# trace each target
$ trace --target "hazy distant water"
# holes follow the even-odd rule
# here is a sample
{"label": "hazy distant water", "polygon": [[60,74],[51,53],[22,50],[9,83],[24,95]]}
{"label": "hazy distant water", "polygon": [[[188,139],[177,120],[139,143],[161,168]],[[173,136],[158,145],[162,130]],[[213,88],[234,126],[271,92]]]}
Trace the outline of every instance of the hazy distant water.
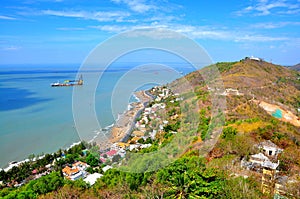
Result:
{"label": "hazy distant water", "polygon": [[[35,67],[23,66],[18,68],[10,66],[0,66],[0,167],[4,167],[8,162],[27,158],[31,154],[37,154],[54,152],[61,148],[65,148],[76,142],[80,141],[73,119],[72,110],[72,87],[62,87],[56,88],[50,87],[50,83],[58,81],[63,81],[67,79],[75,79],[77,72],[75,66],[68,66],[64,68],[57,66],[46,66]],[[96,110],[98,118],[101,122],[102,128],[111,124],[114,122],[114,117],[111,112],[111,94],[116,81],[132,66],[129,64],[122,66],[122,69],[117,69],[107,70],[100,82],[102,86],[98,87],[95,94],[95,100]],[[85,81],[84,85],[79,88],[83,95],[89,91],[89,81],[97,79],[97,73],[89,72],[83,72],[83,76]],[[87,131],[91,137],[95,134],[98,129],[94,126],[87,125]],[[127,104],[120,104],[115,107],[120,114],[127,108]],[[194,69],[190,67],[183,67],[178,70],[188,73]],[[166,79],[173,80],[181,76],[181,74],[170,76],[166,75]],[[158,72],[149,71],[150,76]],[[85,79],[86,75],[90,79]],[[128,85],[121,85],[125,87]]]}

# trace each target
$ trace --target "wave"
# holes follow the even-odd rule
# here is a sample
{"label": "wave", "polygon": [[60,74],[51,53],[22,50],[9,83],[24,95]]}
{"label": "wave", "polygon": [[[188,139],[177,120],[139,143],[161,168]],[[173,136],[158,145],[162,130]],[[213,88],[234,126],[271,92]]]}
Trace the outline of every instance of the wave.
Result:
{"label": "wave", "polygon": [[[7,164],[9,164],[9,165],[3,169],[1,168],[0,167],[0,171],[3,170],[6,172],[13,168],[13,167],[21,165],[23,163],[32,161],[30,159],[26,158],[26,159],[18,161],[13,161]],[[65,148],[64,150],[68,150],[73,147],[80,144],[81,142],[80,140],[79,142],[75,142],[70,145],[70,146]],[[41,156],[36,157],[32,159],[33,162],[39,159],[41,159],[45,157],[45,155],[41,155]],[[53,155],[55,154],[53,153],[55,153],[58,151],[51,153],[47,153]]]}
{"label": "wave", "polygon": [[134,93],[133,95],[134,99],[138,102],[140,102],[140,100]]}
{"label": "wave", "polygon": [[101,133],[104,135],[106,132],[110,131],[115,124],[116,123],[113,123],[99,130],[95,130],[94,133],[96,133],[92,139],[88,141],[88,143],[92,143],[99,135]]}

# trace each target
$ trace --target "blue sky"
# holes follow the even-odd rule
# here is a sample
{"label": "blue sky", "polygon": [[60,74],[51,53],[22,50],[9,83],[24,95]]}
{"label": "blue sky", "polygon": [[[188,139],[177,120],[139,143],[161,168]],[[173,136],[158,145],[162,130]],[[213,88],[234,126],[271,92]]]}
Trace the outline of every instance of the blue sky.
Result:
{"label": "blue sky", "polygon": [[170,29],[186,35],[196,41],[205,48],[214,61],[230,61],[239,60],[247,56],[253,55],[278,64],[293,65],[300,62],[300,0],[260,0],[242,1],[238,0],[218,1],[199,1],[159,0],[153,1],[141,0],[10,0],[1,2],[0,15],[0,64],[22,64],[81,63],[93,48],[110,37],[120,32],[142,27],[161,27]]}

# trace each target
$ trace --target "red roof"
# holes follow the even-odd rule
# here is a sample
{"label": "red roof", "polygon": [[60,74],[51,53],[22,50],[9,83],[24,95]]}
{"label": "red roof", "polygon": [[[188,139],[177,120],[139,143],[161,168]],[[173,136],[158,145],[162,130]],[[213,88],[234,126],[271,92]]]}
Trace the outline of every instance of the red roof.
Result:
{"label": "red roof", "polygon": [[103,163],[107,162],[106,161],[106,159],[102,158],[100,158],[100,161]]}
{"label": "red roof", "polygon": [[112,150],[105,153],[109,156],[112,156],[116,154],[118,152],[116,150]]}

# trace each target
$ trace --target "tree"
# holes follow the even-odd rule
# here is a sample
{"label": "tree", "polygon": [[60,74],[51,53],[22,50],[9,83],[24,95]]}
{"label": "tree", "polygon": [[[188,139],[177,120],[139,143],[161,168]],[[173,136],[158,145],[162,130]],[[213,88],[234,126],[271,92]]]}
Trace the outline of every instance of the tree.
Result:
{"label": "tree", "polygon": [[118,154],[114,156],[113,155],[112,162],[118,162],[121,158],[122,157]]}
{"label": "tree", "polygon": [[225,139],[226,140],[232,140],[237,133],[237,129],[232,127],[228,127],[223,129],[223,135],[222,133],[221,138]]}
{"label": "tree", "polygon": [[96,167],[99,163],[99,159],[94,156],[94,155],[90,153],[87,157],[86,160],[87,164],[94,167],[95,165]]}
{"label": "tree", "polygon": [[28,157],[28,158],[31,162],[35,157],[35,155],[34,154],[30,154]]}
{"label": "tree", "polygon": [[169,187],[166,192],[164,196],[167,198],[196,198],[203,197],[213,198],[217,196],[221,191],[222,185],[224,182],[222,178],[215,169],[211,169],[205,168],[204,159],[194,156],[188,157],[181,158],[173,163],[167,167],[161,170],[157,174],[158,183],[159,182],[168,186]]}
{"label": "tree", "polygon": [[25,188],[26,191],[30,191],[36,194],[43,194],[56,190],[60,187],[64,185],[64,180],[60,175],[58,172],[52,172],[51,174],[44,176],[36,180],[30,181],[30,182]]}
{"label": "tree", "polygon": [[5,171],[3,170],[1,170],[0,173],[0,178],[2,181],[6,181],[7,180],[7,176]]}

